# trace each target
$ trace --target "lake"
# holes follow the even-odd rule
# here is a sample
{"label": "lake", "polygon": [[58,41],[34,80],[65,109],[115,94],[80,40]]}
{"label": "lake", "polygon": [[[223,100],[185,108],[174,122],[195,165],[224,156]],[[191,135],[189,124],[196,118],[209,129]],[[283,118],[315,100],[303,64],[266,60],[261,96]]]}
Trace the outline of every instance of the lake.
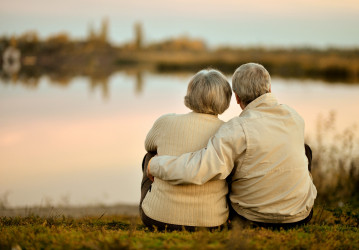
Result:
{"label": "lake", "polygon": [[[164,113],[186,113],[190,111],[182,103],[191,74],[158,74],[150,72],[139,72],[135,73],[120,71],[101,81],[94,81],[86,77],[75,77],[65,82],[57,82],[44,75],[33,84],[27,84],[21,79],[11,81],[0,79],[0,199],[3,203],[7,200],[10,206],[50,205],[85,205],[94,204],[137,203],[140,197],[141,163],[145,153],[144,142],[147,133],[156,119]],[[329,83],[315,80],[285,79],[272,77],[272,91],[277,97],[280,103],[285,103],[296,109],[303,117],[306,123],[306,136],[311,139],[315,134],[317,121],[321,117],[327,117],[331,112],[336,114],[335,124],[338,132],[359,123],[358,99],[359,95],[359,84]],[[220,118],[226,121],[235,116],[239,115],[241,110],[232,96],[231,106]]]}

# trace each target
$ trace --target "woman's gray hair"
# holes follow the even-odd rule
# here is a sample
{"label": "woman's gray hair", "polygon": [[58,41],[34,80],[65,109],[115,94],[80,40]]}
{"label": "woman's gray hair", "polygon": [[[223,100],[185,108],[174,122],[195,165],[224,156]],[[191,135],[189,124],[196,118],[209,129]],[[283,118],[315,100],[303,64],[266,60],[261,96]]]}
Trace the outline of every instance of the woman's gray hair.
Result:
{"label": "woman's gray hair", "polygon": [[202,70],[195,74],[190,81],[188,86],[187,93],[184,99],[184,104],[189,108],[194,111],[198,113],[212,114],[215,115],[222,114],[229,106],[231,98],[232,92],[230,85],[226,78],[222,73],[217,70],[211,69],[206,70]]}
{"label": "woman's gray hair", "polygon": [[242,65],[238,68],[236,70],[233,75],[232,80],[232,86],[233,90],[238,96],[245,105],[247,105],[254,100],[260,96],[266,93],[270,93],[271,80],[270,76],[268,72],[262,65],[255,63],[248,63]]}

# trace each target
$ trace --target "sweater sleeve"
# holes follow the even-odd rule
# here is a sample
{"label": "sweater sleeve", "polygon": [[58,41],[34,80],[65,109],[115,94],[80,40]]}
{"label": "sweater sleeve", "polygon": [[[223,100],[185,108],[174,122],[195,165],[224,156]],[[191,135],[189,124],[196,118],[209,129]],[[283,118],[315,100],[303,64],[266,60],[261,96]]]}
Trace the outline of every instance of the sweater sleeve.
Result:
{"label": "sweater sleeve", "polygon": [[237,128],[236,135],[234,135],[232,128],[228,128],[225,123],[220,129],[208,142],[207,147],[198,151],[184,154],[178,157],[174,156],[163,156],[155,157],[151,160],[150,167],[150,173],[154,176],[164,180],[168,181],[172,184],[194,184],[201,185],[212,179],[225,179],[232,171],[235,163],[238,164],[244,153],[246,148],[245,141],[245,136],[243,130]]}
{"label": "sweater sleeve", "polygon": [[168,114],[162,116],[157,119],[152,127],[148,133],[145,140],[145,148],[147,152],[155,152],[157,151],[158,143],[159,136],[161,132],[162,126],[163,123],[167,116],[171,115],[173,114]]}

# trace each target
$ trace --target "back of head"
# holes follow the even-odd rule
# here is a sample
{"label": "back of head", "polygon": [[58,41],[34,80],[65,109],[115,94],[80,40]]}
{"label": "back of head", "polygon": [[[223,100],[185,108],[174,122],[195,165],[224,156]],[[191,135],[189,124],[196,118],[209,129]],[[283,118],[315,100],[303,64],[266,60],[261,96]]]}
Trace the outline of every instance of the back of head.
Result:
{"label": "back of head", "polygon": [[268,72],[262,65],[255,63],[248,63],[242,65],[238,68],[236,70],[233,75],[232,80],[232,86],[233,90],[238,96],[245,105],[247,105],[254,100],[260,96],[266,93],[270,93],[271,80],[270,76]]}
{"label": "back of head", "polygon": [[232,92],[230,85],[225,76],[220,72],[216,70],[212,69],[202,70],[195,74],[190,81],[188,86],[187,93],[184,99],[185,105],[192,110],[198,113],[212,114],[215,115],[222,114],[229,106],[231,98]]}

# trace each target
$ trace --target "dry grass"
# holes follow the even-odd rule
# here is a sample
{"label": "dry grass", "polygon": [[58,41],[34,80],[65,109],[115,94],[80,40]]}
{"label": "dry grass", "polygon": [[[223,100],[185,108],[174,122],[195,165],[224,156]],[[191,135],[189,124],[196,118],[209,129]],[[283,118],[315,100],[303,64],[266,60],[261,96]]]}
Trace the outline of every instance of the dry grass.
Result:
{"label": "dry grass", "polygon": [[331,113],[326,117],[319,117],[317,125],[317,133],[315,139],[309,140],[313,151],[312,173],[314,181],[318,191],[318,201],[327,204],[339,205],[349,202],[359,205],[359,141],[356,136],[357,126],[351,126],[340,132],[337,132],[335,126],[335,113]]}

